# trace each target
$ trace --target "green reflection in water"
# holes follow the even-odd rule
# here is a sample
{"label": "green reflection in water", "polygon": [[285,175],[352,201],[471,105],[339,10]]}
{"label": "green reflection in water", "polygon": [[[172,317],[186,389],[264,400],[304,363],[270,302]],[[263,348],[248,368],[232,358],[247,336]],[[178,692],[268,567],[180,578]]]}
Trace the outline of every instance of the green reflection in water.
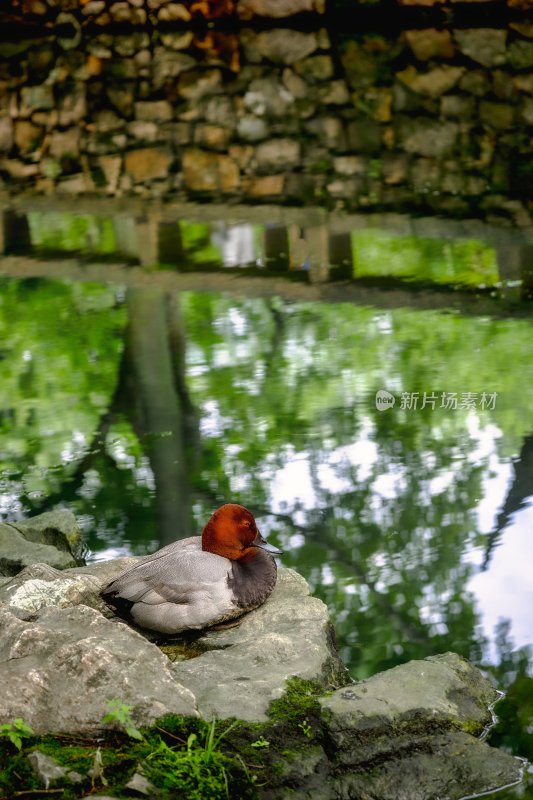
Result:
{"label": "green reflection in water", "polygon": [[38,250],[46,251],[79,252],[86,252],[103,255],[110,255],[116,253],[118,248],[118,243],[112,219],[88,214],[78,214],[58,212],[30,212],[27,216],[32,245]]}
{"label": "green reflection in water", "polygon": [[[0,397],[0,447],[6,511],[33,513],[66,503],[81,519],[93,552],[146,552],[158,546],[153,507],[159,481],[152,468],[159,440],[168,442],[178,431],[148,432],[133,400],[143,381],[134,350],[146,346],[161,307],[179,306],[184,335],[167,339],[175,360],[175,403],[190,399],[196,411],[183,413],[183,440],[196,530],[216,505],[230,499],[252,508],[264,533],[286,550],[281,562],[299,569],[332,611],[343,655],[353,675],[360,678],[403,661],[451,649],[482,663],[487,659],[480,612],[467,584],[476,568],[469,554],[485,552],[491,540],[476,514],[492,472],[518,453],[531,430],[529,386],[533,385],[530,323],[522,320],[498,320],[402,309],[387,312],[353,305],[291,304],[277,298],[238,300],[206,293],[187,293],[169,298],[162,290],[148,295],[148,322],[137,339],[125,338],[127,296],[104,287],[8,281],[0,285],[0,325],[4,377]],[[530,751],[527,703],[529,652],[522,649],[518,666],[508,630],[504,642],[500,634],[495,672],[501,685],[509,686],[508,712],[513,721],[494,733],[495,741],[525,755]],[[496,393],[494,409],[401,408],[401,393]],[[373,400],[378,389],[388,389],[397,399],[393,409],[379,412]],[[162,385],[151,387],[158,399],[171,389]]]}
{"label": "green reflection in water", "polygon": [[[0,384],[0,448],[3,472],[13,477],[19,487],[17,493],[27,496],[48,494],[58,491],[79,457],[81,449],[95,434],[107,409],[117,378],[125,316],[112,290],[103,286],[76,284],[70,285],[38,280],[22,282],[3,280],[0,284],[0,329],[2,377]],[[8,493],[14,488],[8,485],[3,487]]]}
{"label": "green reflection in water", "polygon": [[[459,287],[491,287],[498,283],[499,275],[495,249],[475,239],[452,240],[394,235],[383,230],[370,228],[351,232],[353,278],[393,278]],[[274,270],[279,259],[292,269],[301,269],[309,256],[308,250],[300,252],[303,240],[288,236],[285,226],[233,225],[215,222],[198,223],[182,220],[160,222],[158,226],[158,256],[162,266],[192,270],[225,266],[249,266],[260,263]],[[116,218],[68,212],[33,211],[27,214],[31,245],[38,253],[80,253],[102,258],[113,256],[124,258],[137,258],[140,250],[139,235],[134,218]]]}
{"label": "green reflection in water", "polygon": [[480,241],[472,240],[449,241],[416,237],[403,237],[391,235],[379,230],[366,230],[352,233],[352,241],[354,277],[377,276],[413,279],[444,284],[475,286],[486,285],[493,286],[499,279],[498,268],[495,250]]}
{"label": "green reflection in water", "polygon": [[201,264],[218,264],[222,262],[222,254],[220,250],[211,240],[211,226],[206,224],[196,223],[187,223],[180,220],[179,227],[181,233],[183,250],[187,257],[194,265]]}

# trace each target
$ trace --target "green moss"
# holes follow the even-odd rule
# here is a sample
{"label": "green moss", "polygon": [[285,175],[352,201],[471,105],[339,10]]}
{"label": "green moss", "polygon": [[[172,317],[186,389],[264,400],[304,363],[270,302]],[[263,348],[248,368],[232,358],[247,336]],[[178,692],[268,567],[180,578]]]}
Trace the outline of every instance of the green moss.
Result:
{"label": "green moss", "polygon": [[310,165],[309,170],[311,174],[321,174],[328,173],[332,167],[330,159],[322,158],[324,159],[319,159]]}
{"label": "green moss", "polygon": [[297,728],[307,716],[313,718],[320,714],[320,707],[317,698],[323,696],[323,688],[314,682],[294,678],[288,681],[286,693],[280,698],[272,703],[269,709],[269,718],[274,722],[285,722]]}
{"label": "green moss", "polygon": [[[63,800],[73,800],[93,790],[104,789],[107,794],[122,794],[126,784],[140,768],[157,789],[160,800],[173,800],[178,796],[183,800],[202,800],[207,797],[213,800],[237,797],[247,800],[256,800],[258,787],[288,789],[297,782],[305,764],[311,740],[320,753],[322,735],[318,697],[324,694],[319,684],[292,678],[288,683],[285,695],[271,704],[268,721],[254,724],[236,720],[226,720],[210,724],[198,719],[169,715],[158,720],[152,727],[141,730],[141,741],[130,737],[120,730],[111,730],[97,739],[80,735],[48,735],[26,739],[20,753],[10,741],[0,742],[0,763],[9,764],[0,774],[0,797],[41,788],[29,765],[27,754],[37,748],[66,768],[86,776],[82,783],[70,786],[67,780],[56,784],[64,787]],[[94,765],[96,751],[100,748],[103,776],[92,780],[88,773]],[[258,748],[257,741],[269,743]]]}
{"label": "green moss", "polygon": [[39,784],[23,752],[18,752],[15,747],[8,742],[0,742],[0,764],[5,764],[6,766],[0,773],[0,796],[4,797],[12,797],[22,784],[29,790],[35,789],[39,788]]}
{"label": "green moss", "polygon": [[[185,800],[200,800],[206,796],[215,800],[237,796],[247,800],[256,797],[252,779],[243,762],[234,752],[224,752],[222,748],[225,734],[229,727],[227,723],[209,725],[205,722],[177,717],[164,717],[157,725],[143,731],[143,738],[140,742],[116,730],[96,740],[79,736],[52,736],[34,737],[20,753],[10,742],[1,743],[0,762],[9,764],[0,774],[0,796],[13,796],[18,792],[42,789],[26,757],[34,749],[38,749],[69,770],[78,772],[86,777],[80,784],[70,785],[68,779],[58,781],[55,787],[64,787],[63,799],[68,800],[83,796],[96,787],[112,794],[122,792],[126,784],[140,767],[146,776],[157,787],[160,800],[170,800],[178,795]],[[92,780],[88,773],[94,765],[98,748],[101,755],[103,775]]]}

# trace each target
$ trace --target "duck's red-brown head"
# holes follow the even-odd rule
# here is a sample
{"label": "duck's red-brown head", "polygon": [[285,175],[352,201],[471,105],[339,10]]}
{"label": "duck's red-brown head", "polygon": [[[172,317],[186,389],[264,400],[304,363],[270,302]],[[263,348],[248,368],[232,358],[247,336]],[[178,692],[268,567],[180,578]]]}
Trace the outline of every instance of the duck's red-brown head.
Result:
{"label": "duck's red-brown head", "polygon": [[237,504],[225,504],[215,511],[205,526],[202,533],[202,549],[219,555],[229,559],[245,563],[255,556],[260,548],[274,554],[280,555],[282,551],[267,543],[258,531],[254,517],[245,507]]}

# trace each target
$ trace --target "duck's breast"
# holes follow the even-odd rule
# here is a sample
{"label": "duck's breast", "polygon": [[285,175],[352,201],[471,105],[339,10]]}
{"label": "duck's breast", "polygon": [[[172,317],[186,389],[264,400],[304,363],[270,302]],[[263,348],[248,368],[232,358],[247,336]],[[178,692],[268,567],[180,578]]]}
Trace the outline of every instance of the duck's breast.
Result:
{"label": "duck's breast", "polygon": [[274,558],[263,550],[257,548],[257,552],[249,562],[242,564],[237,561],[233,561],[229,572],[228,581],[235,605],[244,610],[255,608],[265,602],[272,592],[275,586],[277,577],[277,567]]}

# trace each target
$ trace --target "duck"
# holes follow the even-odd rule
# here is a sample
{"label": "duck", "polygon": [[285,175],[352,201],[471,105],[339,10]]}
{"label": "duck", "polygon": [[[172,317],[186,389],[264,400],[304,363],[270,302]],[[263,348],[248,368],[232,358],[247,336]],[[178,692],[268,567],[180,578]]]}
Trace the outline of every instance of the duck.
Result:
{"label": "duck", "polygon": [[143,629],[167,635],[179,634],[191,630],[199,630],[227,623],[262,605],[270,596],[276,584],[277,566],[273,555],[281,555],[282,551],[267,542],[261,535],[251,512],[242,505],[228,502],[216,510],[203,528],[201,536],[195,536],[176,541],[141,559],[132,567],[125,570],[103,588],[100,595],[119,617]]}

